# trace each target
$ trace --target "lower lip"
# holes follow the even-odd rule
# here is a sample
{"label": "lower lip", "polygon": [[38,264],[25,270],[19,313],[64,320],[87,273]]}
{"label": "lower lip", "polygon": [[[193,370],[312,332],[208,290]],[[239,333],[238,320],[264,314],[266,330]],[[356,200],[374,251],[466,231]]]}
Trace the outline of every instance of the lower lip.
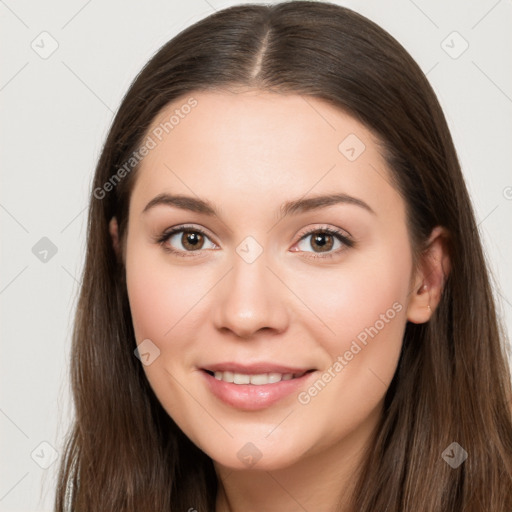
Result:
{"label": "lower lip", "polygon": [[300,388],[305,386],[306,382],[315,372],[309,372],[300,377],[275,383],[262,385],[240,384],[231,383],[219,380],[202,369],[201,371],[210,390],[214,395],[225,403],[235,408],[246,410],[257,410],[266,408],[272,405],[293,393],[297,393]]}

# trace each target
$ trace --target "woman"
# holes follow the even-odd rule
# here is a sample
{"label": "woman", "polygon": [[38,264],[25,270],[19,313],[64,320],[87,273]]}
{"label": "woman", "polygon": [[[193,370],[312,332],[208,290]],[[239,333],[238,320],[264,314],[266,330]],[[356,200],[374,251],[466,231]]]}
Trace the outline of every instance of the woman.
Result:
{"label": "woman", "polygon": [[186,29],[161,48],[134,81],[120,106],[97,166],[91,198],[86,261],[74,332],[72,373],[76,418],[62,463],[56,506],[57,511],[269,510],[362,511],[507,511],[512,509],[512,458],[511,379],[474,215],[446,121],[430,85],[416,63],[390,35],[359,14],[330,3],[300,1],[267,6],[247,5],[224,9]]}

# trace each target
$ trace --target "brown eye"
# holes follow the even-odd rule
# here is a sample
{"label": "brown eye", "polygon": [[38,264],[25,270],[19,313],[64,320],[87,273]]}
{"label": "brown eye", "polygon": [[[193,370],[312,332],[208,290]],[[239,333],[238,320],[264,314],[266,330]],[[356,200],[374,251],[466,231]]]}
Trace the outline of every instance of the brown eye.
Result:
{"label": "brown eye", "polygon": [[[165,232],[158,240],[165,250],[180,256],[196,256],[192,253],[199,252],[204,249],[213,249],[217,247],[202,230],[194,227],[180,226]],[[206,245],[210,243],[210,248]]]}
{"label": "brown eye", "polygon": [[327,252],[333,248],[334,244],[334,236],[329,234],[319,232],[315,234],[311,235],[311,240],[310,244],[312,248],[318,247],[320,252]]}
{"label": "brown eye", "polygon": [[[297,245],[300,251],[313,254],[307,257],[316,258],[326,258],[335,256],[354,245],[354,242],[343,232],[330,228],[316,228],[303,234]],[[319,254],[317,257],[315,254]]]}
{"label": "brown eye", "polygon": [[181,237],[180,241],[183,247],[188,250],[201,249],[204,242],[204,238],[202,234],[194,231],[183,231],[183,235]]}

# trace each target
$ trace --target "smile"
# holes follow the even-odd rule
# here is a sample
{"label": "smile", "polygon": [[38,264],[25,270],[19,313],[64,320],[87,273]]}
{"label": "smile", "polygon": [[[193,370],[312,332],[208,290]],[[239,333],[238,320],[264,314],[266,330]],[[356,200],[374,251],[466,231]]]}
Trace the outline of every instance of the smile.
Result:
{"label": "smile", "polygon": [[215,379],[230,383],[239,384],[244,384],[261,385],[272,384],[301,377],[308,372],[303,372],[295,374],[291,373],[274,373],[247,374],[228,371],[218,371],[214,372],[209,372]]}
{"label": "smile", "polygon": [[219,367],[205,368],[200,372],[204,377],[207,388],[211,394],[225,404],[237,409],[246,410],[258,410],[266,408],[283,400],[291,395],[295,396],[300,389],[305,388],[315,370],[306,370],[280,367],[281,371],[267,371],[270,369],[262,367],[240,368],[223,369]]}

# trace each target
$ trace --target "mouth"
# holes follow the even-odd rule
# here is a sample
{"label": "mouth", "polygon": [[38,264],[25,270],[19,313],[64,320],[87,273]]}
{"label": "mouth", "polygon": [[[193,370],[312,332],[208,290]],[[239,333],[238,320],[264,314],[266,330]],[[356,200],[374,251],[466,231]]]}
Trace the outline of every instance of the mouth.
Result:
{"label": "mouth", "polygon": [[316,373],[316,369],[293,368],[271,364],[259,364],[247,366],[236,364],[219,364],[200,369],[203,376],[206,387],[214,397],[224,404],[236,409],[248,411],[261,410],[284,401],[285,406],[288,402],[283,399],[289,399],[291,395],[297,394],[302,389],[311,384],[312,375]]}
{"label": "mouth", "polygon": [[215,371],[205,369],[204,371],[213,377],[217,380],[238,385],[252,385],[259,386],[278,383],[282,381],[286,381],[296,379],[301,377],[316,370],[313,369],[307,370],[293,373],[293,372],[282,373],[278,372],[256,373],[244,373],[229,371]]}

